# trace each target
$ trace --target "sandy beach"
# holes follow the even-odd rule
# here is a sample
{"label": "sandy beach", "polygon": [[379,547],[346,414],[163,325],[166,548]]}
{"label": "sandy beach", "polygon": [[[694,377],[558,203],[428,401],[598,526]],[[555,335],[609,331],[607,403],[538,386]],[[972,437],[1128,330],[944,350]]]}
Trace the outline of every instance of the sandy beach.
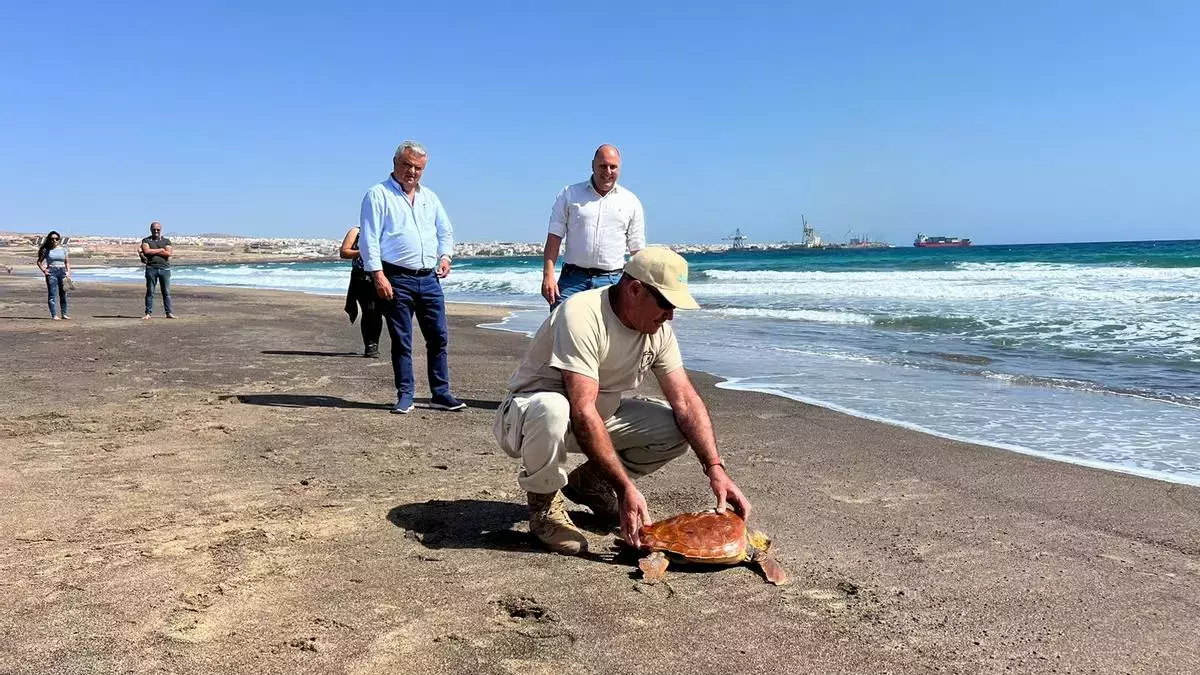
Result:
{"label": "sandy beach", "polygon": [[[394,397],[389,361],[363,359],[357,328],[347,323],[340,297],[174,286],[177,320],[141,321],[141,286],[81,284],[71,298],[72,321],[50,322],[40,277],[0,275],[0,542],[0,673],[467,673],[1200,672],[1200,489],[1061,463],[921,434],[768,395],[719,389],[708,374],[692,374],[710,409],[729,471],[755,505],[754,525],[770,533],[793,583],[772,587],[749,568],[673,568],[664,583],[642,583],[632,558],[612,551],[613,534],[595,528],[587,558],[555,557],[536,548],[526,532],[524,497],[515,486],[516,463],[494,447],[491,418],[528,339],[476,326],[503,317],[500,307],[452,305],[450,362],[455,393],[471,406],[462,413],[387,414]],[[655,518],[712,506],[711,492],[690,455],[640,482]],[[427,392],[418,366],[418,407]],[[595,527],[580,506],[577,520]]]}

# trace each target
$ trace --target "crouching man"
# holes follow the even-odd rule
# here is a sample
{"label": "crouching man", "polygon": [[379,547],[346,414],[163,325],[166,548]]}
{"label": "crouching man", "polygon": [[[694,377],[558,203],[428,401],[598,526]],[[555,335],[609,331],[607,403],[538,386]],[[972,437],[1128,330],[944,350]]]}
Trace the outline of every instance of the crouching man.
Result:
{"label": "crouching man", "polygon": [[[540,326],[524,359],[509,381],[508,395],[498,410],[494,430],[503,451],[523,461],[517,482],[528,494],[531,532],[551,551],[572,556],[587,551],[587,539],[567,515],[562,495],[613,523],[619,522],[623,540],[640,548],[639,527],[651,522],[646,501],[633,482],[692,449],[701,463],[721,511],[729,504],[743,517],[749,517],[750,504],[729,476],[718,452],[708,412],[686,374],[671,322],[675,309],[698,309],[687,287],[687,261],[667,248],[645,248],[629,260],[617,285],[576,293]],[[636,389],[652,370],[668,402],[621,395]],[[582,452],[587,461],[568,474],[567,454]]]}

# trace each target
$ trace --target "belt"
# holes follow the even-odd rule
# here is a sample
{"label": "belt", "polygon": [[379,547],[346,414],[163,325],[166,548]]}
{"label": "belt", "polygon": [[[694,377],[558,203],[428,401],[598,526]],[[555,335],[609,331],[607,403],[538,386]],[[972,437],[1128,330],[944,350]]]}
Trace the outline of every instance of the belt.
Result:
{"label": "belt", "polygon": [[394,275],[421,276],[427,276],[433,273],[434,269],[430,268],[418,269],[411,269],[392,264],[382,260],[382,266],[385,274]]}
{"label": "belt", "polygon": [[582,273],[588,276],[606,276],[621,273],[623,269],[607,270],[596,268],[585,268],[573,264],[565,263],[563,269],[565,273],[568,270]]}

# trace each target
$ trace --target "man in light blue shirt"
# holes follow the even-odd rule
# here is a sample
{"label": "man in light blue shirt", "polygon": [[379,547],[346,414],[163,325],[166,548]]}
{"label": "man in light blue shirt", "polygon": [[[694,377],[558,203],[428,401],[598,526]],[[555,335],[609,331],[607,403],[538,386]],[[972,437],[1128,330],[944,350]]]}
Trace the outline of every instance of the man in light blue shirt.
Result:
{"label": "man in light blue shirt", "polygon": [[461,410],[467,406],[450,393],[448,359],[448,333],[441,279],[449,275],[453,248],[453,229],[445,210],[435,193],[419,183],[428,159],[425,147],[414,141],[404,141],[393,156],[393,171],[387,179],[369,189],[361,204],[359,249],[364,269],[372,278],[389,331],[397,401],[391,412],[405,414],[413,411],[415,386],[412,362],[412,320],[415,315],[426,343],[428,378],[432,395],[429,407],[445,410]]}

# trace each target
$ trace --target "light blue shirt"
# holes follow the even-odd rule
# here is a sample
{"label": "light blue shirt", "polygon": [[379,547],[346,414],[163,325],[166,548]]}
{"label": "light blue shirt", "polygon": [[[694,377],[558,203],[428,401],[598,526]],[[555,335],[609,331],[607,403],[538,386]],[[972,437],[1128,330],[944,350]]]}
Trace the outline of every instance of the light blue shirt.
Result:
{"label": "light blue shirt", "polygon": [[435,193],[425,186],[418,186],[411,204],[398,183],[391,176],[369,189],[361,203],[359,247],[364,269],[368,272],[381,271],[383,262],[411,269],[428,269],[436,267],[441,256],[450,257],[453,251],[453,228],[444,208]]}
{"label": "light blue shirt", "polygon": [[46,253],[45,261],[48,267],[65,267],[68,253],[65,245],[60,245],[52,249],[49,249]]}

